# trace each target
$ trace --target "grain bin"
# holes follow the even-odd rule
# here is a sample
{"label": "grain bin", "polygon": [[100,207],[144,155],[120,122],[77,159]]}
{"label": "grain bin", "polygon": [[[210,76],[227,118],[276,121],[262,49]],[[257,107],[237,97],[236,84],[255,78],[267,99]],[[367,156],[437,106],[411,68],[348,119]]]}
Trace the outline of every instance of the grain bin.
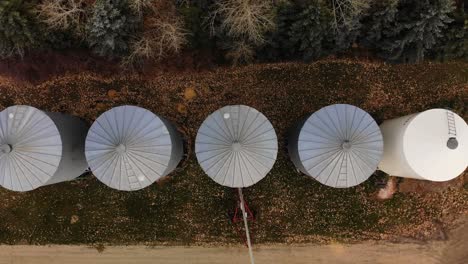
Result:
{"label": "grain bin", "polygon": [[59,113],[44,112],[31,106],[19,105],[6,108],[0,114],[0,184],[5,188],[16,191],[29,191],[45,185],[71,180],[83,174],[88,167],[84,153],[84,144],[88,127],[85,122],[76,117]]}
{"label": "grain bin", "polygon": [[413,114],[390,120],[385,121],[380,127],[382,131],[385,145],[383,157],[379,165],[379,169],[391,175],[410,178],[434,181],[446,181],[454,178],[463,173],[467,166],[468,162],[468,130],[467,123],[459,116],[451,111],[443,109],[432,109],[419,113]]}
{"label": "grain bin", "polygon": [[297,168],[305,174],[328,186],[338,188],[345,188],[357,185],[368,179],[375,171],[383,153],[383,142],[380,130],[374,119],[366,112],[358,107],[346,104],[335,104],[322,108],[305,119],[291,132],[288,138],[288,151],[291,159]]}
{"label": "grain bin", "polygon": [[183,155],[183,141],[175,127],[166,120],[141,107],[125,105],[113,108],[100,115],[92,125],[86,138],[85,154],[93,174],[102,182],[112,188],[119,190],[132,191],[144,188],[172,172],[177,166]]}
{"label": "grain bin", "polygon": [[[249,230],[248,220],[255,220],[252,213],[244,199],[242,188],[251,186],[265,177],[272,168],[276,160],[278,149],[277,137],[273,126],[265,116],[254,108],[243,105],[232,105],[223,107],[209,115],[198,130],[195,145],[195,150],[198,161],[205,173],[213,180],[221,185],[237,189],[239,200],[235,211],[237,216],[238,208],[242,213],[242,219],[244,223],[246,243],[249,250],[250,262],[254,264],[254,259]],[[231,219],[231,223],[237,222]]]}
{"label": "grain bin", "polygon": [[276,159],[278,148],[276,133],[272,125],[264,115],[255,109],[244,105],[233,105],[224,107],[214,112],[204,121],[199,129],[196,139],[195,148],[196,155],[199,163],[207,175],[216,182],[224,186],[235,188],[247,187],[256,183],[266,176],[273,166]]}

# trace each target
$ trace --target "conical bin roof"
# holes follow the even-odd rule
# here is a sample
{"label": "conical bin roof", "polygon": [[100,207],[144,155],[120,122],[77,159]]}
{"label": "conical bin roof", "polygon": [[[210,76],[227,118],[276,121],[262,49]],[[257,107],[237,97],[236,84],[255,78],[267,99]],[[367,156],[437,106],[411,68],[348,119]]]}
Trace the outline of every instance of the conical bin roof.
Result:
{"label": "conical bin roof", "polygon": [[264,178],[274,165],[278,150],[277,137],[273,126],[265,116],[254,108],[243,105],[225,106],[211,114],[203,123],[199,129],[196,140],[195,149],[197,158],[202,168],[208,176],[221,185],[236,188],[251,186]]}
{"label": "conical bin roof", "polygon": [[170,163],[172,147],[170,134],[164,122],[155,114],[143,108],[128,105],[113,108],[107,111],[97,118],[90,128],[86,140],[85,152],[88,163],[93,173],[101,182],[114,189],[130,191],[145,188],[170,172],[168,167]]}
{"label": "conical bin roof", "polygon": [[304,124],[300,132],[298,141],[298,149],[300,160],[309,176],[328,186],[342,188],[358,185],[368,179],[375,171],[383,153],[383,141],[381,132],[375,120],[365,111],[355,106],[344,104],[336,104],[322,108],[310,116]]}
{"label": "conical bin roof", "polygon": [[0,182],[2,186],[8,189],[16,191],[28,191],[40,187],[50,180],[58,169],[62,154],[62,143],[60,134],[53,120],[42,111],[30,106],[18,105],[9,107],[4,110],[0,113]]}

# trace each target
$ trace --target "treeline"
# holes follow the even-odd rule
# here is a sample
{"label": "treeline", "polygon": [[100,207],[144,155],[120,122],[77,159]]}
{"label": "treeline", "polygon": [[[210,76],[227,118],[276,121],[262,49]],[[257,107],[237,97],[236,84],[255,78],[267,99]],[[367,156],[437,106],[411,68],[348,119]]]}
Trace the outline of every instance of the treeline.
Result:
{"label": "treeline", "polygon": [[1,0],[0,5],[0,58],[21,57],[29,52],[48,49],[57,50],[85,48],[100,56],[121,59],[122,63],[129,64],[159,60],[184,50],[199,51],[206,50],[235,64],[257,61],[271,61],[301,59],[309,61],[325,56],[344,54],[353,49],[365,50],[374,56],[393,62],[419,62],[427,58],[439,60],[468,59],[468,7],[460,0],[163,0]]}

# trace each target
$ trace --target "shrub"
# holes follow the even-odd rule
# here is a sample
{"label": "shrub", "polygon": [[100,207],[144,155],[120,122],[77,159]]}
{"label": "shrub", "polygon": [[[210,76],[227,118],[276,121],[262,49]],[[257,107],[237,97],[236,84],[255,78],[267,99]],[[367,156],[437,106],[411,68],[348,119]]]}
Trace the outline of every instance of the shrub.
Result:
{"label": "shrub", "polygon": [[186,36],[187,34],[182,20],[178,14],[173,2],[169,1],[153,1],[150,5],[143,9],[144,13],[143,28],[141,33],[141,37],[135,38],[132,42],[130,48],[130,54],[125,59],[125,63],[133,63],[150,59],[159,60],[170,54],[177,54],[187,42]]}
{"label": "shrub", "polygon": [[34,3],[30,1],[18,0],[2,0],[0,3],[0,57],[9,57],[17,55],[22,57],[27,50],[32,48],[39,47],[41,44],[42,38],[40,34],[41,30],[38,29],[36,21],[34,19],[32,8]]}
{"label": "shrub", "polygon": [[386,0],[384,1],[373,1],[372,7],[366,20],[367,28],[364,42],[370,47],[376,49],[381,56],[391,61],[410,62],[418,62],[423,60],[426,53],[434,47],[438,39],[443,36],[443,32],[451,21],[449,14],[453,9],[453,0]]}
{"label": "shrub", "polygon": [[250,44],[243,41],[234,41],[236,42],[232,42],[231,46],[227,47],[228,51],[226,54],[226,58],[230,60],[234,65],[242,64],[251,62],[254,59],[255,51],[253,47]]}
{"label": "shrub", "polygon": [[93,7],[92,13],[86,25],[87,39],[88,44],[97,55],[112,57],[126,55],[129,51],[129,42],[132,35],[138,28],[140,20],[137,14],[134,13],[130,8],[126,0],[97,0]]}
{"label": "shrub", "polygon": [[48,49],[55,50],[64,50],[74,48],[87,48],[86,44],[83,42],[83,38],[75,35],[73,32],[61,30],[50,30],[47,26],[41,25],[43,35],[44,35],[43,47]]}

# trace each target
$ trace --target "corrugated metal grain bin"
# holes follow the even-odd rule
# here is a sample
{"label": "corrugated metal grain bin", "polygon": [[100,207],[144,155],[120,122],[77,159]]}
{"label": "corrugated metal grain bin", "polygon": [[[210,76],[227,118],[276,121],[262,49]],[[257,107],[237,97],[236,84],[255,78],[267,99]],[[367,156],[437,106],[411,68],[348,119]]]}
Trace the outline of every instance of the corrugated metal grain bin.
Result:
{"label": "corrugated metal grain bin", "polygon": [[208,116],[199,129],[196,139],[195,148],[196,155],[199,163],[208,176],[221,185],[236,188],[248,187],[256,183],[266,176],[273,166],[276,160],[278,149],[277,137],[274,128],[267,118],[261,113],[255,109],[244,105],[234,105],[221,108]]}
{"label": "corrugated metal grain bin", "polygon": [[463,173],[468,164],[468,130],[467,123],[459,116],[451,111],[443,109],[432,109],[423,112],[385,121],[380,127],[382,131],[385,145],[384,154],[382,160],[379,165],[379,169],[391,175],[410,178],[434,181],[446,181],[454,178]]}
{"label": "corrugated metal grain bin", "polygon": [[167,121],[144,108],[126,105],[113,108],[100,115],[92,125],[86,139],[86,157],[93,174],[102,182],[112,188],[119,190],[132,191],[144,188],[165,176],[175,169],[183,157],[183,141],[176,128]]}
{"label": "corrugated metal grain bin", "polygon": [[29,191],[45,185],[71,180],[83,174],[88,167],[84,153],[85,138],[88,128],[85,122],[76,117],[64,114],[44,112],[30,106],[19,105],[9,107],[0,113],[0,184],[5,188],[16,191]]}
{"label": "corrugated metal grain bin", "polygon": [[328,186],[338,188],[345,188],[357,185],[368,179],[375,171],[383,153],[383,142],[380,130],[374,119],[366,112],[358,107],[346,104],[334,104],[320,109],[301,122],[288,137],[288,149],[291,160],[300,171],[307,175]]}

